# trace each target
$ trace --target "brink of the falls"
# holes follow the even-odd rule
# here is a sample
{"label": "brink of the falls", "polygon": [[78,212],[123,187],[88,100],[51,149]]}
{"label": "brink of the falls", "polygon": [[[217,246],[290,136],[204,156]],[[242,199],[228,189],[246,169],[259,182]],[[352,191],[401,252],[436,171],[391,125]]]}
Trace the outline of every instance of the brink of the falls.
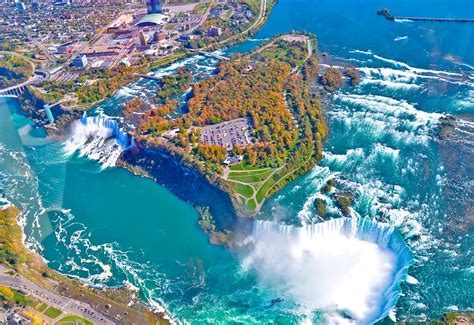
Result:
{"label": "brink of the falls", "polygon": [[331,323],[345,322],[359,324],[369,324],[386,317],[394,308],[401,293],[400,284],[406,280],[408,269],[413,263],[413,255],[399,233],[392,228],[363,218],[339,218],[316,224],[301,227],[282,225],[267,221],[255,221],[253,232],[254,247],[244,264],[255,269],[262,283],[271,287],[276,291],[293,300],[306,313],[310,314],[317,309],[328,312],[326,322]]}

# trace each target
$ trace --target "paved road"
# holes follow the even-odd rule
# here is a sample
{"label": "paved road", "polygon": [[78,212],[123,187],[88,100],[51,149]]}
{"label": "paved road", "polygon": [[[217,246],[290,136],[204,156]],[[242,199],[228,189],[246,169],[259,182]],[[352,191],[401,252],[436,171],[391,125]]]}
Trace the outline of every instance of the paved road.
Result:
{"label": "paved road", "polygon": [[113,324],[121,324],[116,321],[96,310],[90,305],[70,298],[59,295],[46,289],[27,279],[17,276],[7,275],[3,273],[8,270],[4,266],[0,266],[0,285],[7,286],[28,293],[46,303],[50,306],[53,306],[63,311],[64,314],[75,315],[83,317],[92,321],[96,324],[110,325]]}
{"label": "paved road", "polygon": [[[256,20],[252,25],[242,32],[229,38],[217,43],[218,45],[222,45],[233,40],[234,39],[249,32],[260,24],[265,17],[265,15],[267,4],[266,0],[261,0],[260,6],[260,10],[259,15]],[[216,44],[212,44],[210,45],[214,45]],[[204,50],[206,47],[202,49]]]}
{"label": "paved road", "polygon": [[207,19],[209,15],[212,8],[216,2],[216,0],[212,0],[210,1],[205,13],[202,16],[201,22],[196,25],[196,26],[191,29],[189,33],[191,33],[202,25]]}

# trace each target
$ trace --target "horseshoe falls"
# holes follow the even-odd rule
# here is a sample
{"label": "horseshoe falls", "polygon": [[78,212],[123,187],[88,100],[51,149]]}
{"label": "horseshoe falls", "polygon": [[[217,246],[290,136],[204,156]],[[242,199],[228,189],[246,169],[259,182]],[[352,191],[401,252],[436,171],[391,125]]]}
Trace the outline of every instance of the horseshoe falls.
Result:
{"label": "horseshoe falls", "polygon": [[[63,141],[56,142],[47,138],[44,130],[33,128],[14,100],[0,99],[0,190],[23,211],[21,218],[27,245],[41,253],[53,269],[96,286],[132,285],[140,289],[140,297],[147,305],[166,309],[176,321],[187,323],[259,323],[368,324],[378,320],[421,321],[440,317],[447,311],[472,309],[474,303],[473,264],[473,234],[474,65],[473,24],[445,24],[430,22],[388,21],[376,15],[376,10],[386,6],[394,13],[403,16],[417,15],[474,18],[471,1],[463,0],[422,2],[407,0],[380,2],[345,0],[279,0],[261,30],[249,41],[224,50],[225,55],[248,51],[273,35],[294,30],[306,30],[317,35],[322,66],[354,66],[361,73],[361,83],[355,87],[348,87],[324,99],[330,134],[324,145],[324,158],[318,165],[277,193],[266,202],[239,254],[210,244],[198,225],[198,211],[187,202],[192,195],[218,211],[220,217],[231,220],[235,218],[228,198],[164,160],[160,164],[160,183],[135,176],[115,166],[118,156],[134,142],[125,133],[131,127],[123,123],[120,106],[137,95],[145,100],[156,91],[156,81],[141,79],[125,87],[74,123]],[[184,65],[203,79],[215,71],[217,60],[197,55],[149,73],[157,77],[171,74]],[[353,199],[348,218],[341,212],[335,193],[351,193]],[[323,200],[327,208],[326,216],[317,215],[315,200]],[[454,118],[452,128],[444,135],[444,119]],[[329,179],[334,179],[332,192],[321,191]]]}
{"label": "horseshoe falls", "polygon": [[382,226],[366,219],[339,218],[321,223],[299,227],[283,225],[266,221],[257,221],[253,228],[254,251],[246,260],[247,267],[255,267],[263,283],[278,288],[292,297],[306,310],[324,309],[329,311],[329,316],[325,317],[325,322],[351,320],[358,323],[371,323],[387,316],[393,309],[401,293],[400,285],[406,278],[408,269],[413,262],[412,254],[400,235],[390,227]]}

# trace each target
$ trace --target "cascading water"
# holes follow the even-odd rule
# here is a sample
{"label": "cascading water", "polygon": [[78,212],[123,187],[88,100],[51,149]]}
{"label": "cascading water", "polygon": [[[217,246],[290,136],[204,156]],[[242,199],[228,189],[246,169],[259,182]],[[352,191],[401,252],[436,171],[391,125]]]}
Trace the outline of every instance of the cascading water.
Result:
{"label": "cascading water", "polygon": [[255,221],[253,231],[254,249],[245,261],[245,265],[254,267],[262,282],[274,288],[278,287],[283,296],[292,298],[309,315],[318,309],[329,313],[325,322],[342,322],[344,317],[347,322],[359,324],[368,324],[386,317],[394,308],[401,293],[400,284],[406,280],[408,269],[413,263],[412,253],[398,232],[392,228],[363,218],[338,218],[321,223],[299,227],[283,225],[267,221]]}
{"label": "cascading water", "polygon": [[135,139],[131,138],[124,132],[120,128],[119,124],[114,120],[102,115],[88,117],[85,111],[83,116],[80,120],[73,122],[71,135],[65,143],[65,151],[69,156],[78,151],[80,156],[86,156],[101,163],[103,168],[114,166],[121,153],[125,150],[135,145]]}

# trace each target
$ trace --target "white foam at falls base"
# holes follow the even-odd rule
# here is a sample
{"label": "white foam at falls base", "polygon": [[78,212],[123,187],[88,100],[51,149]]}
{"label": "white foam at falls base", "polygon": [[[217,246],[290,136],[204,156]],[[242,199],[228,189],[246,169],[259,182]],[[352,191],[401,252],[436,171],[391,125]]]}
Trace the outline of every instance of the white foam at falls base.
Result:
{"label": "white foam at falls base", "polygon": [[127,135],[120,130],[117,122],[105,116],[97,116],[89,117],[84,113],[83,119],[72,122],[71,134],[64,144],[64,149],[67,155],[71,155],[78,151],[80,157],[86,156],[91,159],[99,161],[103,168],[114,166],[120,155],[127,147],[128,142]]}
{"label": "white foam at falls base", "polygon": [[244,261],[244,266],[255,268],[262,283],[290,297],[308,313],[315,310],[343,311],[351,316],[354,323],[367,324],[387,316],[396,304],[400,293],[399,283],[405,280],[407,269],[413,262],[411,253],[399,234],[387,227],[362,219],[339,218],[322,223],[300,227],[286,226],[266,221],[255,221],[253,235],[255,245],[253,250]]}

